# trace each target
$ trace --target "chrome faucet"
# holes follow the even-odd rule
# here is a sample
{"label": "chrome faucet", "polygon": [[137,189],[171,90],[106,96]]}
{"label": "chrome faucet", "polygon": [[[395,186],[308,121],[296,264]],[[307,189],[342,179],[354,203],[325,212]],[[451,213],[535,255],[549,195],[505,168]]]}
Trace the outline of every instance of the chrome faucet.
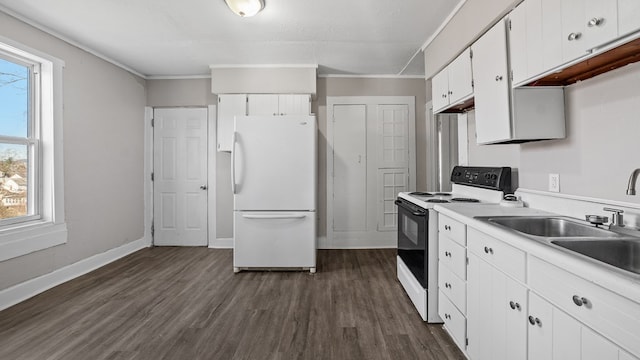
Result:
{"label": "chrome faucet", "polygon": [[628,186],[628,188],[626,192],[627,195],[636,195],[636,190],[635,188],[638,176],[640,173],[640,168],[638,168],[634,170],[630,176]]}

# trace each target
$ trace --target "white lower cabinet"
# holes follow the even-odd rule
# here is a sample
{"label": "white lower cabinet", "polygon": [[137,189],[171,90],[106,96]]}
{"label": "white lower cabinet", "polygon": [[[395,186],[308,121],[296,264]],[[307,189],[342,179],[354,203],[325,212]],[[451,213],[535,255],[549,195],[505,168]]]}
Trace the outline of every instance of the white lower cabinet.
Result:
{"label": "white lower cabinet", "polygon": [[527,344],[526,340],[526,329],[527,291],[526,287],[497,269],[474,254],[469,254],[469,260],[467,286],[468,297],[467,302],[468,341],[467,352],[470,358],[474,360],[511,360],[526,359]]}
{"label": "white lower cabinet", "polygon": [[529,323],[528,342],[528,360],[626,360],[635,358],[586,326],[531,291],[529,297],[529,314],[527,319]]}

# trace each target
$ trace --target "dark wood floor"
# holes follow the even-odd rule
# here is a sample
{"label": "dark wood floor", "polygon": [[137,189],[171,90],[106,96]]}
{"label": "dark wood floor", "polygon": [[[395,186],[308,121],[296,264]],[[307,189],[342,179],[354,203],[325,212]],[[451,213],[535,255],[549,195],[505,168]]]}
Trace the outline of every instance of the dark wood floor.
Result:
{"label": "dark wood floor", "polygon": [[217,250],[201,248],[152,248],[142,250],[98,270],[52,289],[0,313],[0,359],[258,359],[465,359],[439,325],[428,325],[421,320],[397,281],[395,273],[395,250],[321,250],[318,254],[318,273],[298,272],[243,272],[233,275],[231,250]]}

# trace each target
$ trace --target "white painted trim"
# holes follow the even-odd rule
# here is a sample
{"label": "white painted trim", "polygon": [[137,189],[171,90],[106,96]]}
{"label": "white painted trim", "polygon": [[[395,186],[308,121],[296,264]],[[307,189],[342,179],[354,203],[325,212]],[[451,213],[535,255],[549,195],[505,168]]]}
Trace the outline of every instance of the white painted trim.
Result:
{"label": "white painted trim", "polygon": [[[423,51],[420,47],[407,62],[403,68],[398,73],[399,76],[403,76],[401,75],[413,61],[415,57]],[[425,78],[424,74],[423,76],[422,74],[421,78]],[[424,56],[422,60],[424,63]]]}
{"label": "white painted trim", "polygon": [[146,76],[128,66],[118,62],[94,50],[55,31],[24,16],[13,11],[2,5],[0,5],[0,11],[1,11],[33,27],[59,39],[71,45],[89,53],[97,57],[122,69],[140,77],[146,80]]}
{"label": "white painted trim", "polygon": [[468,0],[461,0],[452,11],[444,20],[434,33],[428,38],[422,46],[421,49],[423,51],[427,48],[444,29],[448,25],[455,15],[459,12],[462,7]]}
{"label": "white painted trim", "polygon": [[123,257],[149,246],[149,239],[143,238],[95,255],[36,278],[29,280],[0,291],[0,311],[30,298],[56,286],[76,278],[108,264]]}
{"label": "white painted trim", "polygon": [[208,132],[207,149],[208,166],[207,177],[208,189],[207,196],[208,218],[208,234],[207,238],[208,246],[211,247],[217,242],[216,235],[217,237],[217,185],[216,181],[217,165],[217,105],[208,105]]}
{"label": "white painted trim", "polygon": [[316,77],[321,78],[370,78],[393,79],[425,79],[424,75],[406,75],[384,74],[357,75],[349,74],[320,74]]}
{"label": "white painted trim", "polygon": [[153,222],[153,216],[154,206],[153,202],[154,198],[153,189],[153,183],[151,180],[151,175],[153,171],[153,145],[153,128],[151,124],[153,117],[153,108],[148,106],[143,110],[145,111],[144,120],[144,201],[144,236],[148,241],[148,246],[151,246],[153,242],[153,237],[151,233],[151,229]]}
{"label": "white painted trim", "polygon": [[208,247],[210,248],[227,249],[233,249],[233,238],[217,238],[212,242],[210,242]]}
{"label": "white painted trim", "polygon": [[[342,238],[340,244],[336,244],[333,229],[333,170],[333,136],[334,132],[333,125],[333,106],[338,105],[356,105],[361,104],[366,106],[367,122],[374,113],[377,117],[377,106],[389,104],[399,105],[404,104],[408,106],[409,148],[409,171],[410,175],[408,185],[410,190],[415,190],[416,182],[416,168],[415,123],[416,119],[415,108],[415,96],[328,96],[326,109],[327,115],[326,122],[327,126],[326,139],[327,143],[326,152],[326,185],[327,189],[326,198],[326,238],[319,239],[318,244],[319,248],[337,249],[390,248],[396,247],[396,242],[387,243],[382,239],[374,239],[369,235],[369,241],[362,243],[360,235],[369,234],[369,230],[352,234],[354,237]],[[370,109],[370,105],[375,105],[376,109]],[[382,233],[390,233],[386,231]]]}
{"label": "white painted trim", "polygon": [[194,75],[151,75],[146,77],[145,79],[150,80],[180,80],[203,79],[211,79],[211,74],[196,74]]}
{"label": "white painted trim", "polygon": [[317,69],[319,64],[213,64],[209,66],[210,69],[237,68],[313,68]]}

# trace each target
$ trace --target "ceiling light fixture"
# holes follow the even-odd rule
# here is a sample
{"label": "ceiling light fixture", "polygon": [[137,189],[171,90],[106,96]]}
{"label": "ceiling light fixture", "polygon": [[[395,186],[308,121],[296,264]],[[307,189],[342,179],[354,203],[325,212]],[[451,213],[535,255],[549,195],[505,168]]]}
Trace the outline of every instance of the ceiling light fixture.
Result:
{"label": "ceiling light fixture", "polygon": [[264,7],[264,0],[225,0],[227,5],[233,12],[242,17],[250,17],[255,15],[261,11]]}

